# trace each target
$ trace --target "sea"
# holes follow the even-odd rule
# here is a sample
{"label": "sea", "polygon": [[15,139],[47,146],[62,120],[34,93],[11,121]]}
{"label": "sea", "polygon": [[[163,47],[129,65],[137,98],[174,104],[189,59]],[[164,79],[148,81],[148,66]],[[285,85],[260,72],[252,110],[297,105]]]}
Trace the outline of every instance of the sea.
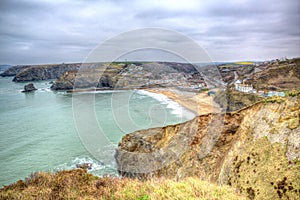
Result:
{"label": "sea", "polygon": [[[50,90],[50,80],[34,82],[35,87],[39,89],[30,93],[22,93],[25,83],[18,83],[12,82],[12,77],[0,77],[0,159],[1,163],[0,178],[0,187],[28,177],[33,173],[40,171],[51,172],[68,169],[75,169],[77,164],[92,163],[92,168],[88,171],[98,176],[108,175],[113,176],[118,176],[113,150],[107,151],[107,145],[114,150],[125,134],[138,130],[164,126],[183,122],[193,118],[194,114],[162,94],[157,94],[141,90],[117,90],[95,91],[75,93],[59,92]],[[83,135],[90,130],[90,123],[91,119],[84,116],[92,116],[101,134],[105,136],[105,145],[100,141],[102,137],[98,137],[99,143],[95,142],[92,144],[97,146],[97,152],[93,152],[84,139]],[[88,99],[92,97],[93,101],[83,101],[92,109],[78,109],[78,99]],[[79,120],[78,116],[83,116]]]}

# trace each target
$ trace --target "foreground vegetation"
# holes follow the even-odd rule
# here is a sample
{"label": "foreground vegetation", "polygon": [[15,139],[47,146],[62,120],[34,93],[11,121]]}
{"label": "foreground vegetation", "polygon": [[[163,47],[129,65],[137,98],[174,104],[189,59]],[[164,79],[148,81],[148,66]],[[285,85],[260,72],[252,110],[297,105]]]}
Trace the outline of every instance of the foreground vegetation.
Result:
{"label": "foreground vegetation", "polygon": [[33,174],[24,181],[20,180],[14,184],[5,187],[0,190],[0,199],[130,199],[148,200],[151,199],[231,199],[245,199],[245,198],[235,193],[234,190],[226,186],[218,186],[200,180],[196,178],[190,178],[180,181],[157,179],[143,182],[136,179],[120,178],[107,177],[101,178],[92,175],[81,169],[75,169],[77,170],[61,171],[54,174],[41,172]]}

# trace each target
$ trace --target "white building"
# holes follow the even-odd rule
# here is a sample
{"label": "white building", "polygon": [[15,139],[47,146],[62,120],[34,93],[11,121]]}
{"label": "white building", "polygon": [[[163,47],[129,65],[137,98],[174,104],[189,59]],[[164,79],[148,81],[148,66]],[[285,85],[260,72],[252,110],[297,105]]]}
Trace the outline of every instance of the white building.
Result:
{"label": "white building", "polygon": [[237,91],[249,93],[256,93],[256,91],[253,87],[252,85],[244,84],[239,80],[238,80],[233,84],[235,84],[235,88]]}

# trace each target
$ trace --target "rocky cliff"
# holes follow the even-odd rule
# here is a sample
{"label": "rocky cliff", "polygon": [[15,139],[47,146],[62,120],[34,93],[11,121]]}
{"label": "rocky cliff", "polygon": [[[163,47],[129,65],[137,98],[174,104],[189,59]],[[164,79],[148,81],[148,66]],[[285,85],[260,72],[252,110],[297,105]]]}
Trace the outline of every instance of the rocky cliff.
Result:
{"label": "rocky cliff", "polygon": [[192,176],[218,183],[231,185],[251,199],[295,199],[299,197],[300,193],[300,94],[295,97],[268,99],[237,112],[222,114],[211,114],[199,116],[188,122],[171,126],[138,131],[124,136],[121,141],[115,155],[121,175],[143,179],[148,179],[152,177],[166,177],[180,179]]}
{"label": "rocky cliff", "polygon": [[261,71],[254,74],[253,75],[252,80],[254,87],[260,90],[289,90],[293,89],[298,88],[300,87],[300,58],[296,58],[290,60],[274,62],[267,65],[264,70]]}
{"label": "rocky cliff", "polygon": [[222,76],[223,80],[229,84],[226,90],[218,92],[214,97],[214,101],[218,103],[221,107],[230,112],[233,111],[238,110],[251,105],[263,99],[262,93],[252,93],[240,92],[236,90],[233,81],[237,80],[237,79],[241,80],[247,84],[251,84],[258,91],[266,92],[270,90],[273,91],[283,91],[287,94],[294,91],[299,91],[300,87],[300,58],[293,59],[282,61],[277,60],[273,61],[264,62],[258,65],[244,65],[230,64],[222,65],[218,66]]}
{"label": "rocky cliff", "polygon": [[0,65],[0,73],[1,71],[0,75],[5,71],[12,67],[11,65]]}
{"label": "rocky cliff", "polygon": [[65,71],[78,70],[81,64],[77,63],[73,64],[69,64],[49,65],[36,65],[28,67],[28,66],[23,68],[18,71],[13,80],[13,81],[18,82],[31,81],[44,80],[55,79],[62,75]]}
{"label": "rocky cliff", "polygon": [[22,70],[26,69],[27,68],[32,67],[29,65],[16,65],[18,66],[13,66],[9,68],[2,73],[1,72],[0,76],[4,77],[9,76],[14,76],[19,72]]}
{"label": "rocky cliff", "polygon": [[113,88],[116,84],[118,77],[119,79],[119,74],[128,64],[120,63],[109,64],[107,63],[99,63],[89,67],[86,65],[83,69],[79,70],[67,71],[61,75],[58,79],[54,81],[53,85],[51,87],[52,90],[62,90],[83,89],[96,88],[109,89]]}
{"label": "rocky cliff", "polygon": [[73,89],[90,88],[92,87],[102,89],[113,89],[111,88],[120,89],[133,89],[140,88],[163,87],[180,87],[188,89],[199,89],[205,86],[205,83],[200,74],[193,65],[184,63],[158,62],[152,62],[130,63],[126,62],[124,63],[103,63],[102,65],[92,69],[69,72],[66,72],[54,82],[51,88],[54,90],[66,90]]}
{"label": "rocky cliff", "polygon": [[256,90],[289,90],[300,87],[300,58],[295,58],[281,61],[280,60],[270,61],[263,62],[259,64],[243,65],[234,63],[222,64],[218,66],[218,68],[223,79],[226,83],[231,84],[237,79],[245,81],[245,83],[252,84]]}

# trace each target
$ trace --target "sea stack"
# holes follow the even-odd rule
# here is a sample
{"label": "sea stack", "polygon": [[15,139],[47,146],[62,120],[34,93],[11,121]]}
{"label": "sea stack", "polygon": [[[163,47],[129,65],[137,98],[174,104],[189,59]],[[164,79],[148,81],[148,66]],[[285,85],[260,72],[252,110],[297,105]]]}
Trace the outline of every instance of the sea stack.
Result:
{"label": "sea stack", "polygon": [[37,90],[33,84],[34,83],[30,83],[24,86],[24,90],[21,92],[32,92],[36,90]]}

